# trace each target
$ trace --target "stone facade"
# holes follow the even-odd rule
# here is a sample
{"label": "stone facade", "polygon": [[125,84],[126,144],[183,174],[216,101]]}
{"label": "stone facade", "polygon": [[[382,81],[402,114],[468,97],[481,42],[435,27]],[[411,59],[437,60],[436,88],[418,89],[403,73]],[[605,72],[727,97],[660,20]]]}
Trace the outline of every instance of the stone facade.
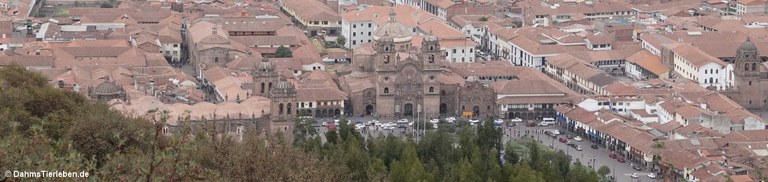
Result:
{"label": "stone facade", "polygon": [[759,53],[753,42],[748,38],[740,47],[737,51],[734,62],[734,69],[733,73],[735,86],[723,92],[732,99],[747,109],[754,111],[768,111],[768,69],[760,58]]}

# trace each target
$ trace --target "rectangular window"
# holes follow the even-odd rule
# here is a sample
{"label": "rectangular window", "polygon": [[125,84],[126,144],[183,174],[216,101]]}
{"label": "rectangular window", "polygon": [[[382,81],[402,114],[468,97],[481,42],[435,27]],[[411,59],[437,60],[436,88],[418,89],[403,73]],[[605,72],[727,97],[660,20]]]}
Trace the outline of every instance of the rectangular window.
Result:
{"label": "rectangular window", "polygon": [[175,48],[178,47],[178,44],[173,44],[174,49]]}
{"label": "rectangular window", "polygon": [[353,40],[352,43],[352,45],[356,45],[356,40]]}
{"label": "rectangular window", "polygon": [[372,27],[372,23],[368,23],[368,27],[371,28]]}
{"label": "rectangular window", "polygon": [[452,49],[452,53],[455,53],[453,54],[457,53],[457,50],[456,49]]}

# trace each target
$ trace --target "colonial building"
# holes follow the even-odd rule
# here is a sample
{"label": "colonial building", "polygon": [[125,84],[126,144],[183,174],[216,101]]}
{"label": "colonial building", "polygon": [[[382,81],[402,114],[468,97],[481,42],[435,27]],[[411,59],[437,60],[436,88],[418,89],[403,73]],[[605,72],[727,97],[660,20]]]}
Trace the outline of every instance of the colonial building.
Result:
{"label": "colonial building", "polygon": [[275,85],[274,89],[270,90],[271,107],[270,111],[271,111],[270,119],[273,121],[291,121],[296,117],[297,113],[296,109],[297,107],[296,102],[296,98],[297,94],[295,90],[293,85],[284,78],[281,77],[281,80]]}
{"label": "colonial building", "polygon": [[752,110],[763,111],[768,110],[768,66],[761,61],[760,55],[754,43],[748,38],[738,49],[735,57],[733,73],[730,75],[734,77],[734,86],[723,92],[746,109]]}
{"label": "colonial building", "polygon": [[[366,44],[355,50],[354,60],[351,66],[352,73],[342,77],[342,87],[350,98],[350,102],[346,109],[355,115],[373,115],[385,117],[410,117],[418,115],[426,117],[436,117],[441,114],[473,112],[473,115],[488,115],[495,106],[495,95],[492,90],[486,86],[480,86],[474,85],[470,87],[465,86],[463,77],[454,77],[453,86],[448,86],[437,77],[443,77],[451,72],[444,67],[445,60],[436,37],[432,36],[424,38],[420,45],[412,45],[413,32],[395,20],[395,12],[389,11],[389,22],[379,27],[374,33],[374,42]],[[460,90],[467,90],[478,93],[466,99],[455,99],[462,95]],[[468,94],[472,92],[464,92]]]}

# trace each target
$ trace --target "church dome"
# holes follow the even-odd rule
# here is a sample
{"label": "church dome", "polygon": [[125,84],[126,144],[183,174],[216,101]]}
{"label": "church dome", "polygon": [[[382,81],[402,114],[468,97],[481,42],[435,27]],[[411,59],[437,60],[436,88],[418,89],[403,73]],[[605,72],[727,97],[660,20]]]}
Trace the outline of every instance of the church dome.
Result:
{"label": "church dome", "polygon": [[260,70],[265,70],[270,71],[274,70],[274,67],[272,63],[267,60],[269,59],[265,58],[264,58],[260,64],[259,63],[258,70],[262,71]]}
{"label": "church dome", "polygon": [[394,42],[400,43],[401,42],[407,42],[411,40],[413,34],[411,30],[402,24],[396,21],[395,16],[394,10],[390,9],[390,13],[389,14],[390,18],[388,22],[381,26],[377,28],[373,35],[374,40],[378,41],[382,39],[390,38],[394,40]]}
{"label": "church dome", "polygon": [[751,41],[749,37],[747,37],[746,41],[740,46],[739,50],[752,52],[757,51],[757,49],[754,43]]}
{"label": "church dome", "polygon": [[279,81],[275,87],[275,89],[293,90],[291,89],[293,89],[293,85],[289,82],[285,80],[281,80],[280,83]]}
{"label": "church dome", "polygon": [[94,94],[102,95],[111,94],[116,94],[122,92],[122,88],[114,83],[110,82],[103,82],[93,89]]}

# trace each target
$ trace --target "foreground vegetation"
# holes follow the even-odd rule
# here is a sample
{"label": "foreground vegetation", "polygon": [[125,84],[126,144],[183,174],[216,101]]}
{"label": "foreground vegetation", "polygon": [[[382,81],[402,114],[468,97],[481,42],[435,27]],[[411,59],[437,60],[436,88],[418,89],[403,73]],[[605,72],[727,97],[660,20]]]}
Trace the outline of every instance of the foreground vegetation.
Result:
{"label": "foreground vegetation", "polygon": [[40,170],[89,171],[91,180],[106,181],[189,181],[194,180],[217,181],[523,181],[527,182],[546,181],[598,181],[597,173],[579,164],[571,165],[570,159],[561,152],[550,151],[531,141],[502,145],[500,132],[489,123],[476,129],[463,129],[453,134],[444,129],[428,132],[420,142],[390,136],[366,139],[344,123],[335,131],[324,133],[329,142],[323,143],[311,125],[298,122],[291,141],[284,141],[277,137],[270,139],[251,133],[241,142],[207,131],[190,132],[187,128],[170,137],[162,135],[163,111],[148,113],[153,119],[129,118],[109,109],[107,104],[89,101],[78,94],[50,87],[42,76],[17,66],[0,69],[0,166],[4,170],[35,171]]}

